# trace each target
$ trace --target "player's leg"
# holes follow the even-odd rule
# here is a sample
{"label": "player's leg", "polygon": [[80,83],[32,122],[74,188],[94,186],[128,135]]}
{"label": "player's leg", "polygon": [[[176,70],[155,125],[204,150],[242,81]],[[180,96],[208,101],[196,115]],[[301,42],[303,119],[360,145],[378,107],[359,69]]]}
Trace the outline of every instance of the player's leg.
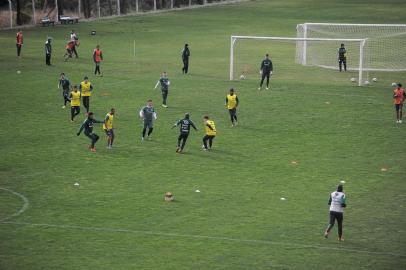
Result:
{"label": "player's leg", "polygon": [[186,144],[186,142],[188,138],[188,134],[183,134],[182,137],[183,138],[182,143],[180,150],[182,152]]}
{"label": "player's leg", "polygon": [[167,101],[168,91],[162,91],[162,96],[163,100],[162,104],[165,108],[167,104]]}
{"label": "player's leg", "polygon": [[76,117],[79,113],[80,115],[80,106],[75,106],[75,115]]}
{"label": "player's leg", "polygon": [[71,122],[75,121],[74,120],[75,112],[75,107],[73,106],[71,106]]}
{"label": "player's leg", "polygon": [[235,124],[236,126],[238,121],[237,116],[237,110],[238,109],[234,108],[234,118]]}
{"label": "player's leg", "polygon": [[402,113],[403,114],[402,110],[403,112],[403,104],[399,104],[399,123],[402,123],[402,115],[403,117]]}
{"label": "player's leg", "polygon": [[148,130],[147,138],[148,137],[150,137],[151,133],[152,135],[153,129],[152,124],[151,126]]}
{"label": "player's leg", "polygon": [[17,50],[17,56],[20,57],[21,49],[22,46],[20,44],[16,44]]}
{"label": "player's leg", "polygon": [[92,136],[91,151],[95,152],[96,151],[95,146],[96,142],[99,140],[99,136],[96,134],[92,133],[91,136]]}
{"label": "player's leg", "polygon": [[399,104],[395,104],[394,107],[395,105],[396,119],[396,123],[399,123],[400,112],[399,111],[400,107],[399,109]]}
{"label": "player's leg", "polygon": [[146,133],[146,131],[148,127],[148,121],[144,119],[144,126],[142,132],[142,140],[144,140]]}
{"label": "player's leg", "polygon": [[209,138],[208,134],[207,136],[206,134],[203,138],[203,148],[204,150],[208,150],[208,147],[207,142]]}
{"label": "player's leg", "polygon": [[190,59],[186,58],[185,63],[185,74],[189,73],[188,72],[189,60]]}
{"label": "player's leg", "polygon": [[343,241],[344,240],[343,235],[343,213],[338,213],[336,219],[337,217],[338,231],[338,237],[339,241]]}
{"label": "player's leg", "polygon": [[267,73],[266,76],[267,81],[266,82],[266,88],[268,91],[269,88],[270,74],[271,73]]}
{"label": "player's leg", "polygon": [[324,234],[324,238],[327,239],[329,234],[331,230],[334,226],[336,216],[335,218],[335,212],[330,211],[329,219],[329,223]]}
{"label": "player's leg", "polygon": [[210,136],[209,139],[209,144],[210,150],[212,148],[213,140],[215,137],[216,136]]}
{"label": "player's leg", "polygon": [[232,125],[233,127],[234,125],[234,111],[233,113],[234,110],[233,109],[229,109],[230,118]]}
{"label": "player's leg", "polygon": [[266,75],[263,71],[261,79],[260,86],[259,90],[261,90],[261,89],[263,85],[263,83]]}
{"label": "player's leg", "polygon": [[342,61],[343,60],[339,59],[339,71],[342,72]]}
{"label": "player's leg", "polygon": [[86,112],[89,112],[89,96],[83,96],[83,98],[82,98],[84,106],[86,110]]}
{"label": "player's leg", "polygon": [[346,59],[343,60],[344,71],[347,71],[347,68]]}
{"label": "player's leg", "polygon": [[113,129],[111,129],[110,132],[110,148],[112,148],[115,137],[115,134]]}
{"label": "player's leg", "polygon": [[177,147],[176,152],[179,152],[180,150],[181,142],[183,138],[182,135],[182,133],[180,133],[177,140]]}

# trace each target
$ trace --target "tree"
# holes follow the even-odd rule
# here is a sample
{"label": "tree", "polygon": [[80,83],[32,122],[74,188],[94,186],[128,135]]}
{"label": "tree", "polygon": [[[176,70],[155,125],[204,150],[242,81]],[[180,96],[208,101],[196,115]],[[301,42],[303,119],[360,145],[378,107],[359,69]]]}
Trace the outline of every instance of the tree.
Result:
{"label": "tree", "polygon": [[21,0],[16,0],[16,10],[17,14],[16,15],[16,19],[17,25],[22,25],[22,21],[21,6]]}
{"label": "tree", "polygon": [[82,0],[82,5],[83,13],[85,17],[86,18],[90,18],[91,16],[91,7],[90,0]]}

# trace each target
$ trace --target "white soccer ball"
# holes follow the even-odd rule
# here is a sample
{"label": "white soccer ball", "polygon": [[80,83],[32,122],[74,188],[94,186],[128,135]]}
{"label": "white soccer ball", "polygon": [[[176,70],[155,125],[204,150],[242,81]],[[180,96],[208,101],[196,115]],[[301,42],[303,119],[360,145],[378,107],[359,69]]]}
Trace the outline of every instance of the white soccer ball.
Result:
{"label": "white soccer ball", "polygon": [[246,77],[243,73],[240,77],[240,80],[245,80],[246,78]]}
{"label": "white soccer ball", "polygon": [[393,82],[391,85],[392,87],[396,87],[397,85],[397,83]]}
{"label": "white soccer ball", "polygon": [[365,85],[369,85],[371,83],[367,80],[365,80],[364,83]]}
{"label": "white soccer ball", "polygon": [[349,79],[352,81],[350,82],[356,82],[356,79],[354,78]]}
{"label": "white soccer ball", "polygon": [[18,69],[17,74],[21,74],[21,70],[20,72]]}
{"label": "white soccer ball", "polygon": [[377,78],[375,76],[372,80],[373,82],[377,82]]}

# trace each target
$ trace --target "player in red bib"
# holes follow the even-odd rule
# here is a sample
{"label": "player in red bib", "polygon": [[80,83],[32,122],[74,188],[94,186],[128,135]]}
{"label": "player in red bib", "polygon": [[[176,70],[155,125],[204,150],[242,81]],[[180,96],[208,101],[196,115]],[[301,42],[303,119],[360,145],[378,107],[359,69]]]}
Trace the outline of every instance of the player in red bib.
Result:
{"label": "player in red bib", "polygon": [[71,41],[70,40],[66,46],[66,52],[64,56],[65,61],[69,60],[68,59],[68,58],[72,58],[74,50],[75,50],[76,42],[72,40]]}
{"label": "player in red bib", "polygon": [[395,90],[394,88],[393,99],[394,97],[394,102],[396,113],[396,123],[402,123],[402,113],[403,103],[406,97],[406,95],[405,91],[402,87],[402,85],[401,83],[397,83],[397,86]]}
{"label": "player in red bib", "polygon": [[21,30],[18,30],[17,34],[16,35],[16,45],[17,51],[17,55],[20,59],[21,50],[23,43],[23,34]]}
{"label": "player in red bib", "polygon": [[95,69],[94,74],[97,75],[97,72],[101,77],[102,75],[100,71],[100,65],[103,58],[102,50],[101,50],[99,45],[98,44],[94,50],[93,55],[93,59],[95,63]]}

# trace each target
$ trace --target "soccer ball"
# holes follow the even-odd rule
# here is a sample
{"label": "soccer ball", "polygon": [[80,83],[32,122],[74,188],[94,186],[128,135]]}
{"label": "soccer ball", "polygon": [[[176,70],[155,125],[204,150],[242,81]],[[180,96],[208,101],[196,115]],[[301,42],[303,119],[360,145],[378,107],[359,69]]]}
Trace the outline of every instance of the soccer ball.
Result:
{"label": "soccer ball", "polygon": [[352,81],[350,82],[356,82],[356,79],[354,78],[349,79]]}
{"label": "soccer ball", "polygon": [[21,74],[21,70],[20,72],[18,69],[17,74]]}
{"label": "soccer ball", "polygon": [[367,80],[365,80],[364,83],[365,85],[369,85],[371,83]]}
{"label": "soccer ball", "polygon": [[391,85],[392,87],[396,87],[397,85],[397,83],[393,82]]}
{"label": "soccer ball", "polygon": [[246,77],[243,73],[240,77],[240,80],[245,80],[246,78]]}
{"label": "soccer ball", "polygon": [[377,78],[375,76],[372,80],[373,82],[377,82]]}

